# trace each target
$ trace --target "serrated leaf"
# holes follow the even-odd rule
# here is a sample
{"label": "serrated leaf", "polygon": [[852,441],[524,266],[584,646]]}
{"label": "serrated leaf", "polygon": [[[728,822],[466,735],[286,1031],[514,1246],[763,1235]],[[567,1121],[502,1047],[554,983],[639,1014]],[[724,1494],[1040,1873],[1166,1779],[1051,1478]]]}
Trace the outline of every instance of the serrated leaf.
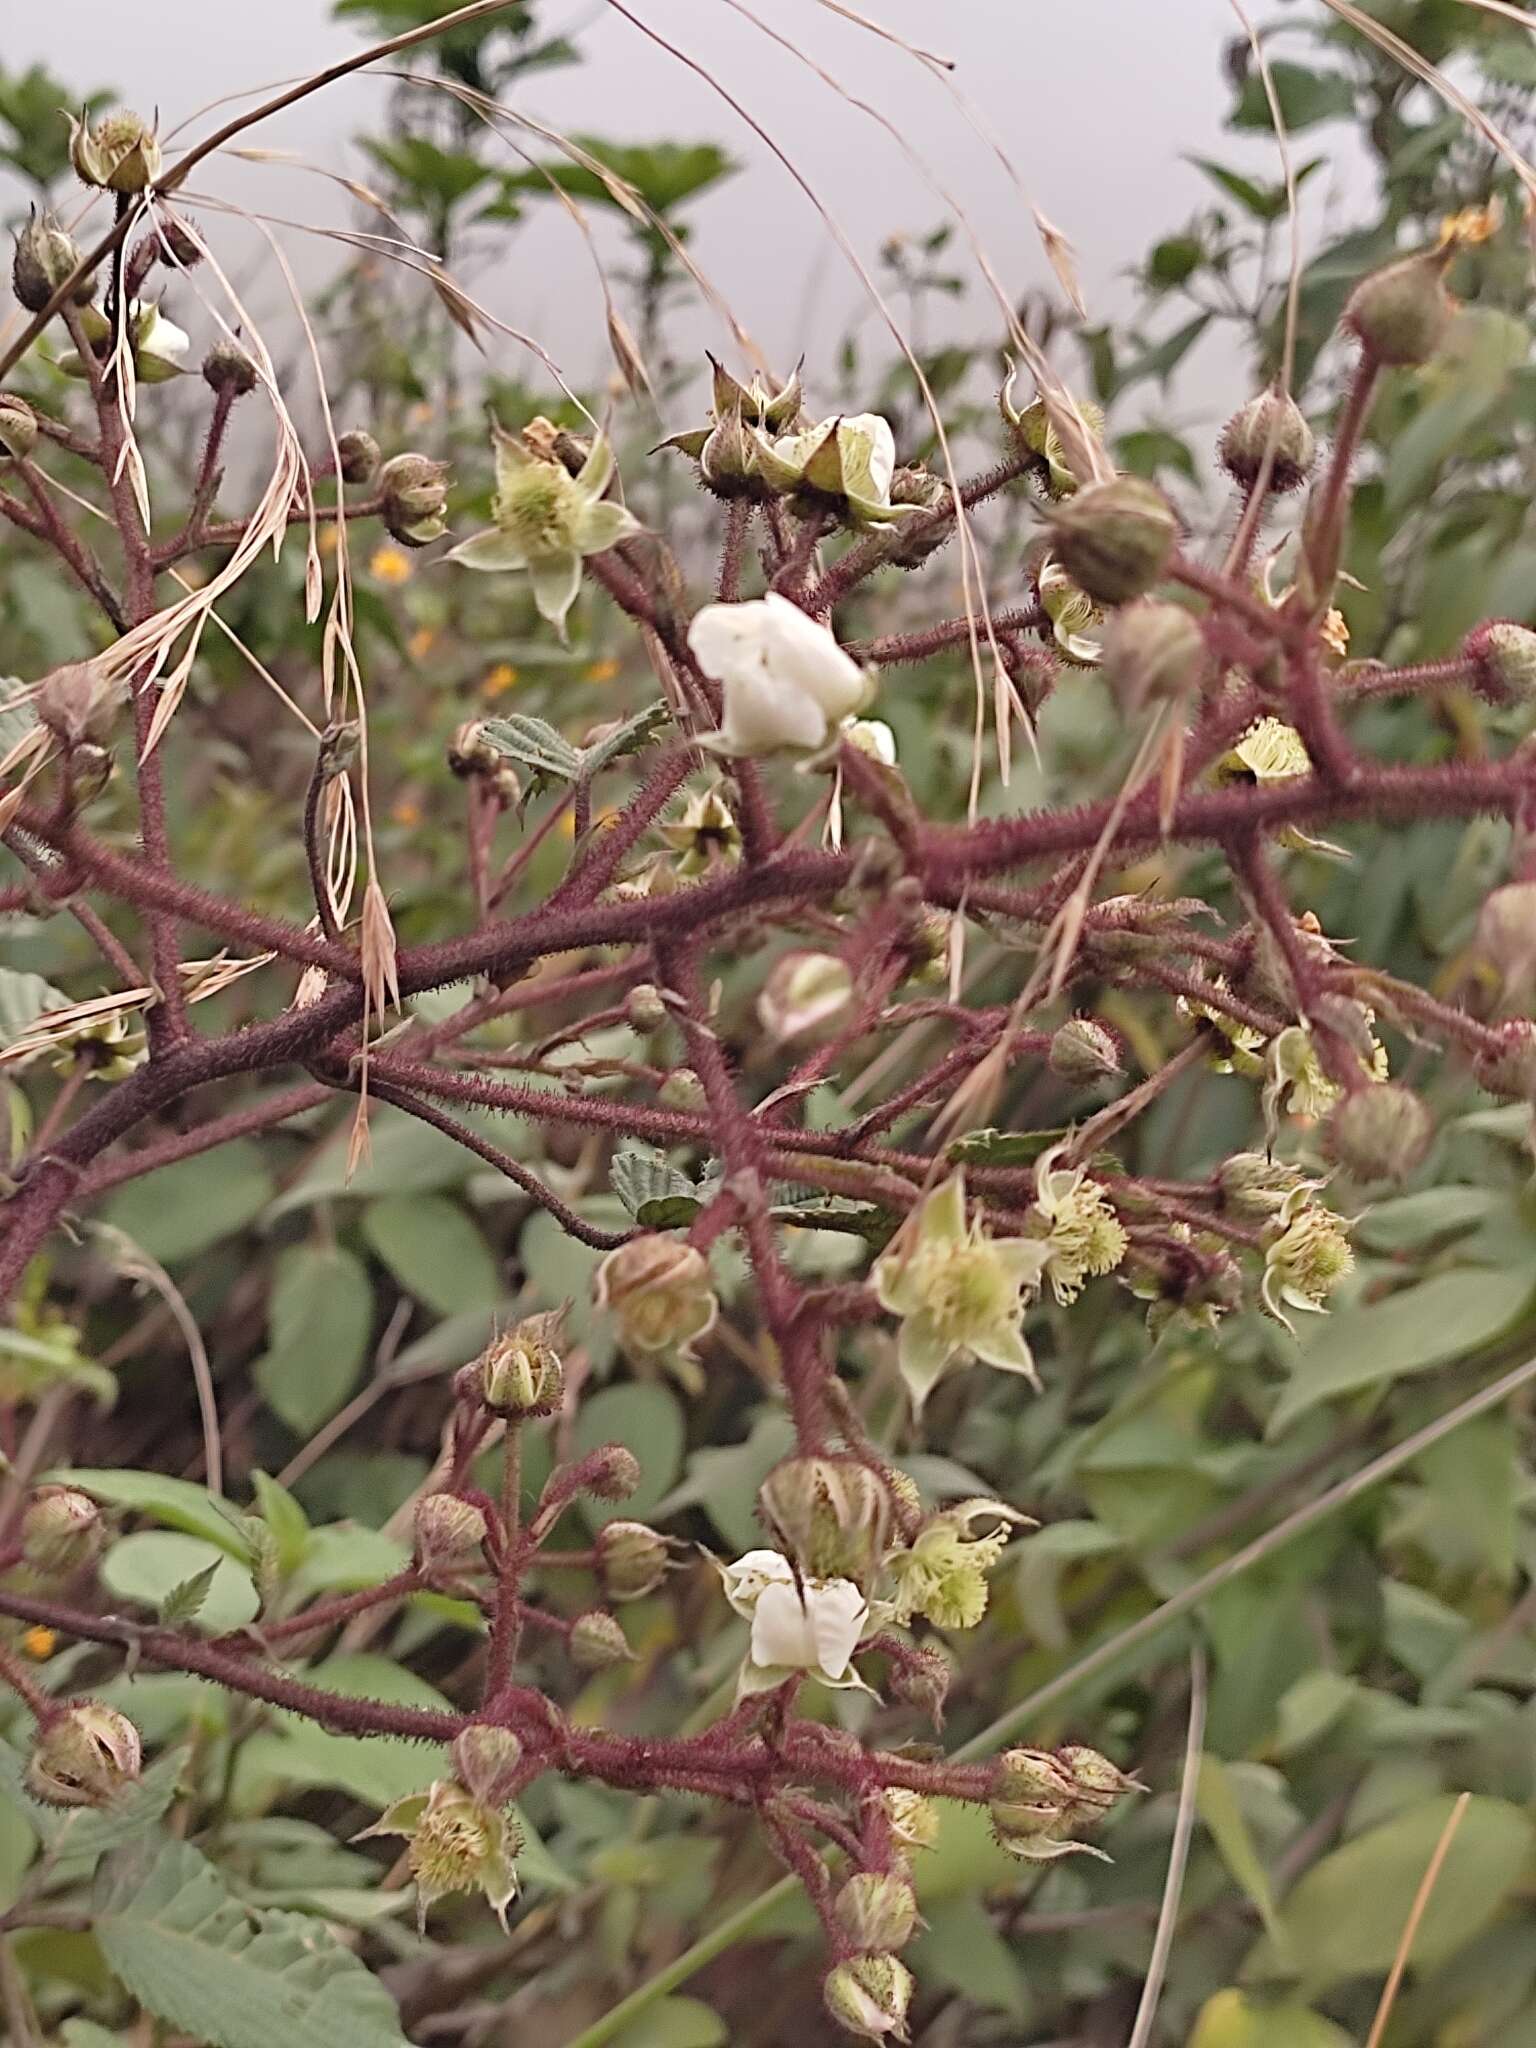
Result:
{"label": "serrated leaf", "polygon": [[174,1627],[194,1621],[203,1609],[223,1559],[217,1558],[195,1574],[173,1586],[160,1602],[159,1619],[163,1625]]}
{"label": "serrated leaf", "polygon": [[6,1799],[50,1853],[50,1867],[56,1880],[68,1878],[75,1882],[89,1874],[100,1857],[155,1829],[177,1796],[187,1751],[179,1748],[160,1756],[106,1809],[59,1810],[36,1801],[25,1788],[25,1761],[9,1743],[0,1741],[0,1795]]}
{"label": "serrated leaf", "polygon": [[512,714],[482,722],[481,735],[487,743],[517,764],[568,782],[578,779],[582,771],[582,754],[547,721],[524,714]]}
{"label": "serrated leaf", "polygon": [[671,1164],[659,1149],[637,1142],[625,1142],[616,1152],[610,1168],[610,1184],[629,1215],[649,1228],[672,1228],[691,1222],[701,1207],[699,1191],[686,1173]]}
{"label": "serrated leaf", "polygon": [[196,1597],[190,1611],[179,1612],[175,1618],[186,1621],[198,1616],[202,1629],[215,1635],[237,1629],[253,1619],[261,1606],[250,1571],[202,1539],[178,1532],[149,1530],[123,1537],[106,1552],[99,1567],[103,1585],[119,1600],[151,1608],[170,1621],[169,1606]]}
{"label": "serrated leaf", "polygon": [[657,737],[671,721],[671,712],[664,702],[658,701],[625,720],[603,739],[587,749],[580,756],[580,774],[589,779],[616,760],[640,751]]}
{"label": "serrated leaf", "polygon": [[1042,1132],[1016,1132],[987,1127],[969,1131],[958,1138],[947,1148],[946,1157],[957,1163],[975,1163],[1001,1166],[1032,1163],[1043,1152],[1066,1136],[1065,1129]]}
{"label": "serrated leaf", "polygon": [[396,2007],[381,1983],[315,1919],[249,1907],[231,1895],[213,1864],[187,1842],[162,1839],[119,1852],[106,1861],[97,1879],[93,1932],[107,1962],[131,1994],[160,2019],[212,2048],[382,2048],[406,2048]]}

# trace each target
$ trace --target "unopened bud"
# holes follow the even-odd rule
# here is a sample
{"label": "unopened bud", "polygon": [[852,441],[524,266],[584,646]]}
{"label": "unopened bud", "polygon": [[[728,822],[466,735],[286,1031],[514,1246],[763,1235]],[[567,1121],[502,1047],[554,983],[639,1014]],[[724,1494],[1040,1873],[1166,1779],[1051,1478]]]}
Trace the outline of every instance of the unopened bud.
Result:
{"label": "unopened bud", "polygon": [[69,1706],[40,1729],[26,1772],[27,1790],[48,1805],[103,1808],[139,1777],[143,1758],[139,1731],[123,1714],[95,1700],[84,1700]]}
{"label": "unopened bud", "polygon": [[1117,606],[1141,595],[1161,577],[1174,548],[1178,530],[1174,511],[1161,491],[1144,479],[1126,476],[1084,488],[1054,509],[1051,521],[1055,553],[1074,584],[1096,602]]}
{"label": "unopened bud", "polygon": [[406,546],[423,547],[446,531],[448,465],[410,451],[394,457],[384,464],[378,475],[382,519],[391,536]]}
{"label": "unopened bud", "polygon": [[[16,237],[12,270],[13,291],[20,304],[29,312],[41,312],[55,292],[74,271],[82,254],[71,236],[48,216],[33,216]],[[88,303],[94,293],[94,277],[88,276],[74,289],[73,303]]]}
{"label": "unopened bud", "polygon": [[644,1233],[607,1254],[598,1270],[595,1293],[597,1305],[615,1317],[624,1343],[639,1354],[656,1354],[685,1346],[706,1334],[713,1326],[719,1311],[706,1258],[695,1248],[658,1233]]}
{"label": "unopened bud", "polygon": [[446,757],[449,770],[458,777],[492,776],[505,764],[506,758],[486,736],[486,721],[472,720],[459,724],[449,742]]}
{"label": "unopened bud", "polygon": [[659,989],[651,983],[640,983],[631,988],[625,998],[626,1021],[636,1032],[649,1033],[658,1029],[667,1020],[667,1008]]}
{"label": "unopened bud", "polygon": [[448,1576],[472,1569],[484,1562],[483,1547],[487,1533],[486,1519],[480,1508],[445,1492],[424,1494],[416,1503],[413,1520],[415,1559],[423,1571],[435,1576]]}
{"label": "unopened bud", "polygon": [[953,1678],[953,1667],[944,1652],[935,1647],[924,1646],[913,1649],[893,1665],[888,1680],[888,1689],[894,1698],[923,1712],[936,1728],[942,1726],[945,1706]]}
{"label": "unopened bud", "polygon": [[115,771],[115,761],[110,749],[88,740],[79,743],[70,753],[67,764],[69,796],[71,803],[77,806],[91,802],[106,786]]}
{"label": "unopened bud", "polygon": [[889,1954],[860,1954],[837,1965],[825,1979],[823,1989],[826,2008],[840,2026],[858,2037],[879,2042],[892,2037],[907,2040],[907,2016],[914,1988],[912,1974],[898,1958]]}
{"label": "unopened bud", "polygon": [[1241,489],[1252,490],[1269,460],[1267,491],[1279,494],[1294,490],[1304,482],[1315,460],[1316,440],[1301,410],[1288,394],[1272,388],[1252,399],[1228,420],[1218,443],[1219,460]]}
{"label": "unopened bud", "polygon": [[643,1597],[659,1588],[665,1578],[668,1562],[668,1545],[663,1537],[643,1523],[617,1519],[604,1525],[597,1535],[594,1546],[596,1572],[606,1598],[622,1602]]}
{"label": "unopened bud", "polygon": [[83,183],[119,193],[139,193],[159,179],[162,163],[160,147],[152,129],[137,113],[119,109],[90,124],[82,120],[71,123],[70,153],[73,167]]}
{"label": "unopened bud", "polygon": [[833,1911],[838,1928],[860,1951],[885,1952],[901,1950],[911,1938],[917,1926],[917,1899],[911,1884],[901,1875],[873,1872],[857,1872],[846,1881],[836,1895]]}
{"label": "unopened bud", "polygon": [[853,995],[853,977],[846,963],[835,955],[799,950],[780,957],[758,998],[757,1015],[769,1037],[780,1044],[830,1033],[848,1015]]}
{"label": "unopened bud", "polygon": [[1490,1092],[1510,1100],[1536,1101],[1536,1025],[1524,1019],[1510,1021],[1499,1028],[1500,1044],[1499,1049],[1482,1053],[1475,1064],[1478,1082]]}
{"label": "unopened bud", "polygon": [[39,1487],[32,1495],[23,1514],[20,1529],[23,1561],[44,1575],[66,1577],[82,1569],[98,1554],[105,1532],[100,1508],[88,1495],[65,1485]]}
{"label": "unopened bud", "polygon": [[1361,1181],[1400,1181],[1408,1177],[1424,1159],[1434,1130],[1428,1110],[1415,1092],[1398,1083],[1388,1082],[1362,1087],[1346,1095],[1331,1113],[1326,1140],[1331,1156]]}
{"label": "unopened bud", "polygon": [[559,1318],[536,1316],[521,1322],[489,1344],[479,1360],[481,1399],[491,1413],[510,1418],[540,1417],[555,1413],[563,1397],[564,1375],[561,1360],[552,1340]]}
{"label": "unopened bud", "polygon": [[219,340],[208,350],[201,364],[201,375],[210,388],[219,394],[237,398],[250,392],[258,381],[257,368],[250,356],[236,344],[228,340]]}
{"label": "unopened bud", "polygon": [[1357,336],[1368,356],[1387,366],[1419,366],[1431,360],[1444,345],[1456,307],[1444,288],[1443,275],[1451,253],[1449,245],[1443,250],[1425,251],[1389,265],[1364,278],[1351,295],[1344,309],[1342,324]]}
{"label": "unopened bud", "polygon": [[178,268],[191,269],[203,260],[204,251],[201,243],[182,219],[168,209],[162,209],[157,217],[158,236],[156,240],[157,253],[168,257]]}
{"label": "unopened bud", "polygon": [[814,1578],[848,1578],[863,1584],[888,1546],[891,1517],[891,1495],[878,1474],[852,1458],[795,1456],[783,1461],[770,1472],[760,1488],[759,1501],[764,1520],[779,1534],[806,1574]]}
{"label": "unopened bud", "polygon": [[1536,983],[1536,881],[1520,881],[1495,889],[1484,901],[1477,920],[1475,950],[1499,978],[1503,1000],[1506,1008],[1523,1008]]}
{"label": "unopened bud", "polygon": [[1122,1072],[1119,1042],[1106,1027],[1093,1018],[1076,1016],[1065,1021],[1052,1036],[1048,1056],[1049,1069],[1060,1078],[1076,1086],[1089,1086]]}
{"label": "unopened bud", "polygon": [[608,1443],[586,1455],[582,1463],[585,1475],[581,1489],[593,1498],[613,1502],[625,1500],[635,1492],[641,1480],[641,1467],[634,1453],[621,1443]]}
{"label": "unopened bud", "polygon": [[887,1814],[895,1838],[904,1848],[921,1849],[931,1848],[937,1840],[941,1825],[940,1810],[935,1802],[925,1795],[905,1787],[895,1787],[887,1790],[884,1797]]}
{"label": "unopened bud", "polygon": [[1536,696],[1536,631],[1509,620],[1494,620],[1481,625],[1464,639],[1462,653],[1472,666],[1474,684],[1487,696],[1499,704]]}
{"label": "unopened bud", "polygon": [[1204,634],[1194,614],[1178,604],[1145,598],[1116,612],[1105,631],[1102,657],[1104,674],[1121,708],[1133,717],[1150,705],[1190,698],[1198,691],[1210,665]]}
{"label": "unopened bud", "polygon": [[338,473],[345,484],[365,484],[373,478],[380,466],[381,451],[376,440],[364,430],[351,430],[339,435],[337,442]]}
{"label": "unopened bud", "polygon": [[695,1070],[689,1067],[672,1069],[667,1075],[658,1091],[658,1101],[665,1108],[692,1114],[702,1114],[707,1107],[708,1098],[703,1083]]}
{"label": "unopened bud", "polygon": [[633,1660],[634,1654],[618,1621],[603,1610],[595,1609],[577,1616],[573,1624],[569,1640],[569,1651],[573,1663],[580,1671],[596,1672]]}
{"label": "unopened bud", "polygon": [[1228,1156],[1217,1169],[1216,1181],[1224,1206],[1241,1219],[1264,1222],[1277,1215],[1289,1197],[1301,1183],[1302,1176],[1296,1168],[1262,1154],[1246,1152]]}
{"label": "unopened bud", "polygon": [[453,1742],[452,1754],[457,1777],[467,1791],[485,1805],[496,1810],[508,1804],[517,1790],[524,1752],[523,1742],[511,1729],[478,1722],[465,1728]]}
{"label": "unopened bud", "polygon": [[37,417],[25,401],[10,394],[0,394],[0,450],[14,459],[23,460],[33,452],[38,436]]}
{"label": "unopened bud", "polygon": [[1124,1772],[1103,1754],[1086,1745],[1065,1745],[1055,1753],[1058,1760],[1070,1774],[1075,1788],[1074,1813],[1072,1817],[1075,1825],[1091,1824],[1091,1809],[1103,1815],[1125,1794],[1143,1789],[1135,1778]]}

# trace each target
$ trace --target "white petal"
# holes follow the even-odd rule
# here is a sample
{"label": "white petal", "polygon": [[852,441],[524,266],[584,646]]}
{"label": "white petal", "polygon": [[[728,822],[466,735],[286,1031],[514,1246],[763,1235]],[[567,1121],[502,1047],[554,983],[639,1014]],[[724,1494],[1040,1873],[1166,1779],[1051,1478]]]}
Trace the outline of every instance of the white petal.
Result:
{"label": "white petal", "polygon": [[763,599],[736,603],[716,603],[703,606],[690,623],[687,643],[704,674],[723,683],[742,675],[763,674],[767,631],[767,608]]}
{"label": "white petal", "polygon": [[811,1668],[819,1662],[809,1615],[799,1587],[792,1583],[767,1585],[759,1595],[752,1618],[751,1657],[754,1664],[801,1669]]}
{"label": "white petal", "polygon": [[854,1650],[869,1620],[869,1605],[857,1584],[846,1579],[837,1579],[821,1583],[806,1593],[811,1635],[819,1668],[828,1679],[841,1678],[846,1671]]}
{"label": "white petal", "polygon": [[775,679],[791,683],[813,697],[829,720],[838,721],[862,708],[869,688],[863,670],[840,648],[831,632],[779,593],[769,593],[762,602],[767,614],[766,664]]}
{"label": "white petal", "polygon": [[722,1578],[727,1599],[736,1613],[750,1620],[764,1586],[776,1583],[793,1583],[793,1570],[787,1558],[775,1551],[763,1549],[746,1553],[733,1564],[722,1568]]}
{"label": "white petal", "polygon": [[827,718],[813,697],[762,672],[748,673],[727,680],[724,687],[723,739],[730,750],[746,754],[771,752],[786,747],[813,749],[823,745],[828,735]]}
{"label": "white petal", "polygon": [[840,428],[840,439],[856,435],[868,443],[867,456],[871,495],[881,503],[888,503],[895,465],[895,450],[893,434],[888,422],[880,415],[862,414],[844,418]]}

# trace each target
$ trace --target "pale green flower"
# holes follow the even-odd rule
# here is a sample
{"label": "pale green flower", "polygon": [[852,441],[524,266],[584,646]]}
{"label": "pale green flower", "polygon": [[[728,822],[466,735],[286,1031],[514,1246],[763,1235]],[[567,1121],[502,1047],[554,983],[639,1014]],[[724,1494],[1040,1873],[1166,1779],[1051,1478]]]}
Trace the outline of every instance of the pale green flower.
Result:
{"label": "pale green flower", "polygon": [[1090,596],[1075,583],[1054,556],[1047,556],[1038,570],[1037,585],[1041,605],[1050,619],[1056,644],[1069,660],[1080,666],[1096,666],[1102,658],[1102,614]]}
{"label": "pale green flower", "polygon": [[[1210,1022],[1227,1042],[1230,1050],[1227,1054],[1213,1053],[1210,1063],[1214,1071],[1221,1073],[1240,1073],[1254,1078],[1263,1072],[1264,1035],[1256,1028],[1232,1017],[1225,1009],[1180,995],[1175,1007],[1181,1015]],[[1217,975],[1210,983],[1213,990],[1225,993],[1228,987],[1225,977]]]}
{"label": "pale green flower", "polygon": [[691,793],[679,818],[659,825],[658,834],[679,857],[675,868],[679,875],[690,877],[737,864],[742,854],[742,835],[726,800],[717,788]]}
{"label": "pale green flower", "polygon": [[614,474],[614,457],[605,437],[597,435],[579,473],[574,478],[552,454],[538,452],[544,423],[536,422],[520,437],[492,422],[496,477],[493,505],[494,525],[475,534],[452,550],[447,559],[478,571],[527,571],[539,613],[564,636],[566,618],[580,587],[582,559],[603,553],[639,529],[639,522],[624,506],[603,496]]}
{"label": "pale green flower", "polygon": [[758,473],[773,490],[805,493],[834,503],[853,524],[872,527],[898,521],[916,508],[892,504],[890,494],[895,468],[894,439],[889,424],[878,414],[862,414],[824,420],[801,431],[772,438],[753,426],[746,429]]}
{"label": "pale green flower", "polygon": [[[1343,1088],[1326,1073],[1317,1055],[1311,1032],[1303,1024],[1286,1027],[1270,1041],[1266,1057],[1267,1078],[1262,1099],[1266,1124],[1272,1143],[1277,1133],[1280,1110],[1307,1121],[1326,1117],[1344,1094]],[[1362,1070],[1370,1079],[1380,1082],[1389,1078],[1389,1064],[1385,1049],[1372,1033],[1370,1057],[1359,1057]],[[1365,1013],[1367,1025],[1375,1020],[1369,1009]]]}
{"label": "pale green flower", "polygon": [[1255,722],[1217,764],[1217,777],[1223,781],[1248,781],[1262,783],[1308,776],[1313,771],[1310,756],[1300,735],[1295,729],[1276,717],[1268,716]]}
{"label": "pale green flower", "polygon": [[1035,1205],[1050,1227],[1043,1241],[1047,1255],[1045,1270],[1058,1303],[1066,1305],[1077,1299],[1086,1280],[1112,1272],[1124,1258],[1128,1243],[1126,1232],[1101,1185],[1089,1178],[1084,1170],[1056,1167],[1055,1162],[1065,1148],[1057,1146],[1042,1154],[1037,1164]]}
{"label": "pale green flower", "polygon": [[[904,1625],[919,1613],[940,1629],[973,1628],[985,1613],[989,1589],[986,1575],[999,1560],[1016,1526],[1029,1524],[1030,1518],[996,1500],[975,1498],[932,1517],[908,1546],[889,1552],[884,1562],[891,1584],[892,1619]],[[996,1526],[983,1535],[972,1534],[972,1524],[984,1518],[992,1518]]]}
{"label": "pale green flower", "polygon": [[1328,1298],[1353,1269],[1355,1262],[1344,1221],[1333,1212],[1311,1200],[1311,1184],[1303,1184],[1288,1198],[1278,1214],[1266,1249],[1261,1294],[1264,1307],[1289,1329],[1293,1328],[1285,1310],[1287,1306],[1306,1312],[1323,1312]]}
{"label": "pale green flower", "polygon": [[423,1928],[429,1907],[439,1898],[458,1892],[481,1891],[505,1928],[507,1907],[519,1888],[513,1860],[522,1845],[522,1832],[511,1813],[479,1799],[455,1779],[439,1779],[425,1792],[397,1799],[357,1840],[384,1835],[402,1835],[408,1842],[407,1860],[416,1885],[418,1921]]}
{"label": "pale green flower", "polygon": [[[1064,447],[1041,397],[1021,409],[1014,405],[1012,394],[1017,372],[1010,359],[998,402],[1001,416],[1026,452],[1039,458],[1040,468],[1033,479],[1053,502],[1070,497],[1080,486],[1080,481],[1067,463]],[[1104,422],[1103,409],[1089,401],[1078,401],[1078,410],[1093,435],[1100,435]]]}
{"label": "pale green flower", "polygon": [[1037,1290],[1050,1253],[1047,1243],[1027,1238],[992,1239],[978,1216],[967,1224],[964,1173],[961,1168],[925,1198],[912,1223],[876,1262],[871,1277],[882,1306],[902,1319],[898,1347],[898,1366],[918,1412],[950,1362],[968,1357],[1023,1375],[1038,1387],[1034,1363],[1022,1331],[1025,1297]]}

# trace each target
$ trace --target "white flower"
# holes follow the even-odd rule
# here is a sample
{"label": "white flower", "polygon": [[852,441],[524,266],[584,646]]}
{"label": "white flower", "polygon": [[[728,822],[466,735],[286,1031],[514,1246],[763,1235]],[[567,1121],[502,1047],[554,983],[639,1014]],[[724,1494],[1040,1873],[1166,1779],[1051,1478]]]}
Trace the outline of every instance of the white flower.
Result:
{"label": "white flower", "polygon": [[897,742],[892,728],[884,721],[872,719],[857,719],[844,722],[843,736],[862,753],[885,767],[895,767],[897,760]]}
{"label": "white flower", "polygon": [[901,519],[915,508],[891,505],[890,490],[896,468],[893,432],[884,417],[870,413],[826,419],[798,432],[771,439],[755,428],[748,429],[757,467],[770,486],[779,490],[807,492],[838,505],[856,525],[874,526]]}
{"label": "white flower", "polygon": [[706,605],[693,617],[688,636],[689,646],[704,673],[721,683],[724,693],[724,723],[711,742],[720,753],[754,756],[787,749],[810,752],[825,746],[841,722],[863,708],[871,688],[865,673],[838,645],[831,632],[778,593],[770,593],[763,599]]}
{"label": "white flower", "polygon": [[741,1693],[767,1689],[800,1672],[814,1673],[833,1687],[857,1686],[860,1682],[850,1667],[852,1654],[874,1619],[869,1602],[855,1582],[844,1578],[820,1579],[798,1576],[787,1557],[765,1549],[748,1552],[732,1565],[720,1567],[727,1599],[736,1613],[751,1622],[749,1653],[739,1681]]}

